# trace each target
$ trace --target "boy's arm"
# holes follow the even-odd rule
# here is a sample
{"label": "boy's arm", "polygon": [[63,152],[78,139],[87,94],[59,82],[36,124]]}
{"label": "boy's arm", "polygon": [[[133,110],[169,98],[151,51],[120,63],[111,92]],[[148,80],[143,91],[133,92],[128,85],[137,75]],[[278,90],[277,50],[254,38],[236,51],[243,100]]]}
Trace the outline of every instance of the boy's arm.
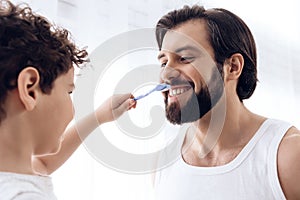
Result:
{"label": "boy's arm", "polygon": [[[133,96],[129,94],[123,95],[115,95],[110,98],[103,103],[94,113],[92,113],[80,120],[75,124],[68,128],[63,135],[63,139],[61,143],[61,147],[57,153],[48,155],[40,156],[36,156],[32,158],[32,165],[34,169],[37,173],[44,174],[51,174],[63,164],[73,153],[79,146],[86,137],[95,129],[101,124],[115,120],[119,117],[126,111],[134,107],[135,107],[136,103],[133,99],[129,99]],[[80,137],[78,133],[78,132],[80,132]]]}
{"label": "boy's arm", "polygon": [[293,127],[287,133],[284,137],[279,147],[278,154],[278,171],[280,182],[282,188],[286,198],[290,200],[296,199],[300,199],[300,162],[300,131]]}

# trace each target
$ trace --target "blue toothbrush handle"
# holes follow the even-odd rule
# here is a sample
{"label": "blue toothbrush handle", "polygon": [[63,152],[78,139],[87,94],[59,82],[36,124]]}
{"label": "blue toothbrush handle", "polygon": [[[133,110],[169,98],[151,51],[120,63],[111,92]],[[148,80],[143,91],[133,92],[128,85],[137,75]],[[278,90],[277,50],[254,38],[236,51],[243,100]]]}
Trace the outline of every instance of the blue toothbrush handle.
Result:
{"label": "blue toothbrush handle", "polygon": [[147,93],[134,98],[135,101],[145,97],[147,96],[151,93],[155,91],[162,91],[162,90],[170,88],[170,85],[164,84],[160,84],[158,85],[150,91]]}
{"label": "blue toothbrush handle", "polygon": [[146,96],[147,95],[141,95],[139,96],[134,98],[135,101],[140,99]]}
{"label": "blue toothbrush handle", "polygon": [[135,101],[145,97],[149,95],[151,93],[155,91],[154,89],[152,90],[151,91],[147,93],[134,98]]}

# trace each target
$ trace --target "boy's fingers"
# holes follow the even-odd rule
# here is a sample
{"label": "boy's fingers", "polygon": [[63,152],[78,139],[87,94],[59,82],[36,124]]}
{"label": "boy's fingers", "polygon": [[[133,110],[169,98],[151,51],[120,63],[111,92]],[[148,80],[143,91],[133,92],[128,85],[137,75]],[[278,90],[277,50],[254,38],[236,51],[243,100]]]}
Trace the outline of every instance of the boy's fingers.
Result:
{"label": "boy's fingers", "polygon": [[112,108],[115,109],[116,109],[121,106],[124,102],[130,98],[132,94],[128,93],[129,94],[117,94],[112,97]]}
{"label": "boy's fingers", "polygon": [[132,104],[131,106],[130,104],[130,110],[132,108],[136,108],[137,102],[138,101],[134,100],[134,96],[131,94],[130,98],[132,101],[131,100]]}
{"label": "boy's fingers", "polygon": [[112,112],[113,112],[114,119],[116,119],[120,117],[123,113],[130,109],[130,107],[132,104],[131,99],[127,99],[126,101],[120,104],[114,108]]}
{"label": "boy's fingers", "polygon": [[129,99],[129,106],[128,110],[132,109],[130,108],[135,108],[136,107],[136,103],[138,103],[133,99]]}

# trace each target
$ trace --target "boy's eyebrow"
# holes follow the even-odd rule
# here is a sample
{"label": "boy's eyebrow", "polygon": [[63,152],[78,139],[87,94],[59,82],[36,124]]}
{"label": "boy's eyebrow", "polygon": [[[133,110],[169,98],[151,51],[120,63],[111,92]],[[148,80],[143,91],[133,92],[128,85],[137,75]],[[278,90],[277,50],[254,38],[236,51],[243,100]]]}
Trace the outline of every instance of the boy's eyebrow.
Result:
{"label": "boy's eyebrow", "polygon": [[75,89],[75,85],[76,84],[72,83],[68,85],[73,88],[74,89]]}

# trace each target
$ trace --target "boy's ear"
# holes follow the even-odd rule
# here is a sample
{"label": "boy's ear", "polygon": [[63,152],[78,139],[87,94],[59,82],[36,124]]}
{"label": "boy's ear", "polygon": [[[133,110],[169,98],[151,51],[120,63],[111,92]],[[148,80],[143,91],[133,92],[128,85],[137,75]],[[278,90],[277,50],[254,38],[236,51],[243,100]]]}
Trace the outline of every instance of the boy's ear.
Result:
{"label": "boy's ear", "polygon": [[225,63],[224,72],[224,77],[228,80],[238,79],[240,76],[242,72],[244,64],[244,60],[243,56],[239,53],[234,53],[230,58],[226,59]]}
{"label": "boy's ear", "polygon": [[34,109],[37,103],[37,98],[39,94],[40,90],[39,84],[40,78],[38,70],[32,67],[26,67],[20,72],[17,80],[18,86],[18,90],[20,99],[24,106],[26,110],[30,111]]}

